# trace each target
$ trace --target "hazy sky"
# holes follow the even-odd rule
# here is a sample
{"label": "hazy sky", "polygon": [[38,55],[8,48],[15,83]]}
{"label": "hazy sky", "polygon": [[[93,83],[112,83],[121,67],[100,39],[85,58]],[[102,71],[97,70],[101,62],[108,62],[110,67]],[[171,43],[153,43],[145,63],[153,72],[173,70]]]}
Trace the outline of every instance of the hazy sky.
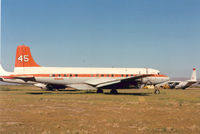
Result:
{"label": "hazy sky", "polygon": [[39,64],[43,66],[100,67],[146,67],[158,69],[164,74],[174,77],[190,77],[193,66],[200,70],[200,0],[2,0],[1,10],[2,18],[1,32],[2,56],[1,60],[3,65],[7,70],[12,71],[14,66],[15,54],[17,45],[24,44],[30,46],[35,60]]}

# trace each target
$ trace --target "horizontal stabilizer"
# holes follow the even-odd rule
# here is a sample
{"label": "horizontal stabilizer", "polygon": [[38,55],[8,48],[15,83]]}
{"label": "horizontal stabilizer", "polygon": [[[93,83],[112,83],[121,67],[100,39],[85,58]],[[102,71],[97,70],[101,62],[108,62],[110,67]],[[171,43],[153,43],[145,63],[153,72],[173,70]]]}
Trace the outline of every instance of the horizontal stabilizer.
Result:
{"label": "horizontal stabilizer", "polygon": [[8,72],[4,70],[1,64],[0,65],[0,76],[7,76],[13,73],[9,72]]}
{"label": "horizontal stabilizer", "polygon": [[7,79],[20,79],[26,82],[31,81],[36,81],[35,78],[36,77],[30,76],[14,76],[10,75],[12,76],[6,76],[2,78]]}

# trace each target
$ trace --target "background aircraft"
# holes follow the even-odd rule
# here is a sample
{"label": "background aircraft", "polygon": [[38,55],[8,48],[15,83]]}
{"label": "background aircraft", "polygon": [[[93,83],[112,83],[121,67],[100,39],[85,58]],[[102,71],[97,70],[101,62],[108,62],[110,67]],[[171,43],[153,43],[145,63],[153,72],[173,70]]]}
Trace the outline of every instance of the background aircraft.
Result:
{"label": "background aircraft", "polygon": [[178,89],[185,89],[196,83],[197,83],[196,74],[196,70],[194,67],[192,74],[191,79],[186,81],[169,81],[168,84],[171,89],[175,89],[173,88]]}
{"label": "background aircraft", "polygon": [[[50,90],[57,89],[61,89],[69,87],[80,90],[97,90],[97,93],[103,93],[103,89],[111,89],[111,93],[117,93],[117,89],[122,89],[131,87],[135,86],[136,87],[141,87],[141,85],[149,85],[147,84],[154,85],[159,84],[165,82],[169,80],[169,77],[165,75],[161,75],[159,70],[148,68],[80,68],[48,67],[42,67],[36,63],[32,57],[29,46],[21,45],[17,47],[17,49],[14,72],[8,72],[4,71],[2,67],[0,68],[1,74],[1,80],[5,82],[11,82],[16,83],[18,82],[24,84],[24,83],[33,84],[38,87]],[[154,93],[161,93],[157,88]]]}

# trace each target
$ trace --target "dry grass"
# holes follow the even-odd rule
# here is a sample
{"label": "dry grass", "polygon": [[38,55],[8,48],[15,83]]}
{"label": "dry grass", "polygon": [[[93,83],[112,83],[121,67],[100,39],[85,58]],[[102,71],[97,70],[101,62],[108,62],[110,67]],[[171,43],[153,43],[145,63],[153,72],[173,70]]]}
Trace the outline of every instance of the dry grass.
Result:
{"label": "dry grass", "polygon": [[120,134],[131,134],[135,133],[142,134],[159,134],[161,133],[166,134],[170,133],[185,134],[200,134],[200,89],[176,90],[162,90],[160,95],[154,95],[152,90],[119,90],[119,95],[112,95],[108,94],[109,90],[107,90],[105,94],[96,94],[95,92],[75,91],[56,91],[52,92],[42,91],[36,88],[25,86],[0,86],[0,133],[6,133],[10,134],[14,133],[27,134],[34,134],[38,133],[47,134]]}

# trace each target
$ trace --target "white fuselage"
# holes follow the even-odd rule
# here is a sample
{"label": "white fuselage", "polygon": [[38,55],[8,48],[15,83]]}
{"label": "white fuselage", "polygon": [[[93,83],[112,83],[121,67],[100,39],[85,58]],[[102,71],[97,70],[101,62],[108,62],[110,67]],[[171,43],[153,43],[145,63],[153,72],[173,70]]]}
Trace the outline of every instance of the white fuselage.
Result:
{"label": "white fuselage", "polygon": [[125,78],[143,74],[153,74],[153,76],[142,78],[141,81],[142,84],[158,84],[166,81],[170,79],[168,77],[163,75],[159,75],[159,71],[154,69],[144,68],[74,68],[54,67],[26,67],[22,68],[18,67],[14,70],[15,75],[23,75],[32,76],[32,74],[35,78],[36,82],[45,83],[65,85],[69,84],[80,83],[91,83],[95,85],[95,83],[118,80],[120,80],[125,77]]}

